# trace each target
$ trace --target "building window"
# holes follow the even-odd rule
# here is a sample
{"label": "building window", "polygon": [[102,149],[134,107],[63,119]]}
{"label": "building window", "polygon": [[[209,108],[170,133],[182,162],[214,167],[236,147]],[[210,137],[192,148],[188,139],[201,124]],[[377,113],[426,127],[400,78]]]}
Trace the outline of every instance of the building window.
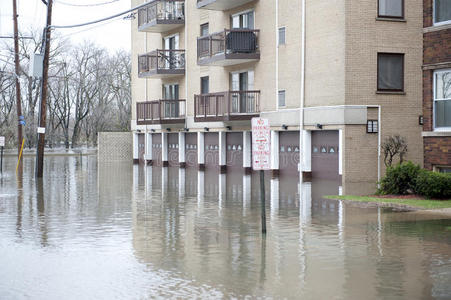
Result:
{"label": "building window", "polygon": [[286,43],[286,28],[284,27],[280,27],[278,31],[278,45],[285,45]]}
{"label": "building window", "polygon": [[278,95],[278,106],[281,107],[285,107],[286,105],[286,98],[285,100],[286,91],[284,90],[279,90]]}
{"label": "building window", "polygon": [[236,14],[231,17],[231,25],[232,29],[254,29],[254,11],[246,11],[248,12],[244,12]]}
{"label": "building window", "polygon": [[441,167],[436,167],[435,170],[441,173],[450,173],[451,175],[451,166],[439,166]]}
{"label": "building window", "polygon": [[203,37],[208,36],[209,32],[209,23],[205,23],[205,24],[200,25],[200,36]]}
{"label": "building window", "polygon": [[451,1],[449,0],[434,0],[434,24],[440,24],[451,23]]}
{"label": "building window", "polygon": [[378,15],[379,17],[390,18],[404,18],[404,0],[378,0]]}
{"label": "building window", "polygon": [[378,53],[378,74],[377,91],[389,91],[400,92],[404,90],[404,54],[384,53]]}
{"label": "building window", "polygon": [[376,120],[368,120],[367,123],[367,133],[378,133],[378,121]]}
{"label": "building window", "polygon": [[209,76],[204,76],[206,77],[201,77],[201,94],[208,94],[209,92]]}
{"label": "building window", "polygon": [[435,128],[440,129],[440,128],[444,129],[451,130],[451,69],[434,71],[434,109],[435,113],[434,114]]}

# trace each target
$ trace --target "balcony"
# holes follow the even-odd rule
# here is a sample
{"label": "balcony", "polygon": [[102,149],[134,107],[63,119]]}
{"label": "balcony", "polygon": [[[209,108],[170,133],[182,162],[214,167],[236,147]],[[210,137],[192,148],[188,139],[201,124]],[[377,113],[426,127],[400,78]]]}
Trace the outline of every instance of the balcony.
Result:
{"label": "balcony", "polygon": [[235,121],[246,120],[250,120],[251,118],[259,116],[260,110],[259,101],[260,91],[226,91],[228,92],[213,93],[207,94],[195,95],[195,122]]}
{"label": "balcony", "polygon": [[138,10],[138,30],[144,32],[148,32],[161,33],[173,30],[182,26],[185,24],[184,0],[154,0],[144,7]]}
{"label": "balcony", "polygon": [[260,60],[260,53],[258,45],[258,40],[259,30],[239,29],[226,30],[226,29],[222,32],[216,33],[203,37],[199,37],[197,41],[197,47],[198,51],[197,55],[198,59],[198,65],[225,66],[235,65]]}
{"label": "balcony", "polygon": [[197,0],[197,8],[201,9],[216,10],[222,11],[231,9],[251,2],[255,0]]}
{"label": "balcony", "polygon": [[156,50],[147,54],[141,55],[138,58],[138,74],[140,78],[150,77],[157,78],[166,78],[180,76],[185,74],[185,50]]}
{"label": "balcony", "polygon": [[169,124],[184,124],[185,120],[185,110],[186,100],[156,100],[158,101],[138,102],[137,105],[137,125],[146,125]]}

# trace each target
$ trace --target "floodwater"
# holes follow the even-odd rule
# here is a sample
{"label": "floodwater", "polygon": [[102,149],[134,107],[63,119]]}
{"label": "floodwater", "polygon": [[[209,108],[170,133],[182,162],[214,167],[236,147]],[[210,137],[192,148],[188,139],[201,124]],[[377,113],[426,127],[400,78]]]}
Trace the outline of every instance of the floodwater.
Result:
{"label": "floodwater", "polygon": [[321,198],[325,194],[338,194],[338,184],[331,182],[298,183],[295,175],[273,180],[267,177],[267,200],[266,207],[268,234],[263,240],[260,233],[259,177],[236,174],[220,175],[214,171],[205,173],[189,169],[142,167],[125,164],[97,165],[96,156],[82,157],[48,157],[45,162],[46,178],[40,182],[33,179],[33,158],[25,158],[23,180],[16,180],[14,160],[10,158],[6,162],[4,175],[0,181],[0,299],[119,299],[182,298],[369,299],[451,299],[451,220],[419,220],[412,214],[374,208],[360,208]]}

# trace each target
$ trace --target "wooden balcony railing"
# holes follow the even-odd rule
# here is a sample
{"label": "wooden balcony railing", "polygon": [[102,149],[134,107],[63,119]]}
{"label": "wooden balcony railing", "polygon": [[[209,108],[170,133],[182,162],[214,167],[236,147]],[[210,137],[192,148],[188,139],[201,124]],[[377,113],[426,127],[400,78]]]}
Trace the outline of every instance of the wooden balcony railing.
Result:
{"label": "wooden balcony railing", "polygon": [[195,122],[212,121],[244,120],[248,120],[260,113],[260,105],[259,101],[260,91],[226,91],[228,92],[213,93],[207,94],[195,95]]}
{"label": "wooden balcony railing", "polygon": [[138,28],[144,25],[156,23],[160,21],[164,23],[171,23],[171,21],[178,22],[181,20],[185,21],[185,17],[184,6],[185,0],[155,0],[149,3],[149,5],[142,8],[138,10]]}
{"label": "wooden balcony railing", "polygon": [[186,105],[186,100],[155,100],[157,101],[137,102],[137,125],[156,124],[169,124],[184,123],[185,119]]}
{"label": "wooden balcony railing", "polygon": [[205,58],[210,58],[216,55],[221,54],[225,55],[230,54],[249,54],[258,52],[258,42],[259,30],[241,29],[225,29],[224,31],[201,37],[197,38],[198,54],[198,60]]}
{"label": "wooden balcony railing", "polygon": [[161,73],[158,71],[170,71],[165,73],[170,73],[179,74],[185,72],[185,50],[157,50],[146,54],[138,56],[138,61],[139,75],[143,75],[146,73]]}

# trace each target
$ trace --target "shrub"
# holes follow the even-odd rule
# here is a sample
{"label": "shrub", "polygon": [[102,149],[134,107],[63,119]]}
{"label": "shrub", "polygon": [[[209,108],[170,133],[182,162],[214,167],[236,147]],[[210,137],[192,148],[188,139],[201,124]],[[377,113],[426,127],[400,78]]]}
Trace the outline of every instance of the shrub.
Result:
{"label": "shrub", "polygon": [[381,180],[380,184],[380,188],[378,193],[384,195],[391,194],[404,195],[410,193],[416,192],[416,181],[418,174],[420,171],[420,166],[416,165],[411,162],[408,162],[399,164],[393,167],[388,167],[385,177]]}
{"label": "shrub", "polygon": [[416,193],[424,196],[428,198],[451,199],[451,174],[441,173],[424,170],[421,170],[418,174],[416,182]]}

